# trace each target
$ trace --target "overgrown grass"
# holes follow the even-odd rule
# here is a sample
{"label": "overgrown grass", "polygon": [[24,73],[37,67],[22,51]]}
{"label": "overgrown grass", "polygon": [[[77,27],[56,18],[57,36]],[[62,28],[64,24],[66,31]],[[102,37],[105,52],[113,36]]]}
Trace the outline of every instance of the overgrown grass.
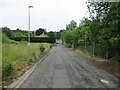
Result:
{"label": "overgrown grass", "polygon": [[15,41],[10,39],[5,35],[7,34],[2,33],[1,37],[2,35],[2,43],[5,43],[9,44],[14,43],[18,43]]}
{"label": "overgrown grass", "polygon": [[[14,77],[16,77],[19,72],[20,71],[24,69],[24,68],[29,66],[33,64],[35,59],[39,57],[42,53],[44,51],[40,51],[40,45],[44,45],[43,46],[46,52],[49,48],[50,50],[50,45],[52,44],[44,43],[31,43],[30,48],[28,48],[27,42],[21,42],[18,44],[3,44],[2,49],[3,49],[2,51],[3,69],[2,67],[3,75],[3,81],[6,81],[13,78]],[[33,54],[34,52],[34,56]]]}
{"label": "overgrown grass", "polygon": [[104,59],[97,57],[94,56],[93,58],[93,55],[91,53],[85,50],[81,50],[80,48],[75,48],[74,51],[79,54],[91,60],[99,62],[104,61]]}
{"label": "overgrown grass", "polygon": [[[73,50],[77,53],[93,61],[99,62],[103,62],[106,61],[113,65],[120,67],[120,64],[118,62],[117,63],[115,59],[111,60],[113,59],[110,60],[107,60],[99,56],[92,56],[94,55],[90,52],[84,49],[86,48],[82,47],[84,48],[78,47],[73,48],[71,49]],[[66,46],[64,47],[71,48],[71,47],[67,45],[63,45]]]}
{"label": "overgrown grass", "polygon": [[[81,48],[74,48],[73,50],[77,53],[91,60],[99,62],[104,61],[104,59],[97,57],[93,57],[93,55],[89,52]],[[66,46],[64,47],[71,48],[71,47],[67,45],[63,45]]]}
{"label": "overgrown grass", "polygon": [[6,41],[3,41],[2,48],[2,73],[3,71],[2,75],[3,83],[12,79],[18,76],[21,70],[23,70],[27,67],[29,67],[33,64],[35,59],[39,57],[42,53],[43,51],[40,50],[40,48],[41,44],[44,48],[44,51],[46,51],[50,49],[51,48],[51,44],[47,43],[31,43],[28,49],[28,45],[27,42],[16,42],[12,40],[11,40],[8,38],[3,34],[5,36],[3,36],[4,38],[2,39]]}
{"label": "overgrown grass", "polygon": [[3,44],[2,48],[3,48],[2,52],[3,68],[2,67],[3,71],[3,80],[6,80],[13,77],[13,75],[16,75],[18,70],[20,70],[24,68],[25,68],[26,65],[31,65],[32,63],[33,57],[30,53],[28,49],[27,45],[21,44]]}

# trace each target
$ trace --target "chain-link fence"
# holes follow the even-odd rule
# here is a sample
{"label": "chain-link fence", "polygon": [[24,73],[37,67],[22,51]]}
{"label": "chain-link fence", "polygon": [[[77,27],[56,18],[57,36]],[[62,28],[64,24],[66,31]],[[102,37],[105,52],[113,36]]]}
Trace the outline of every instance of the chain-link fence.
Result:
{"label": "chain-link fence", "polygon": [[109,55],[108,46],[106,43],[104,46],[99,43],[91,42],[85,42],[81,43],[76,47],[79,48],[83,51],[86,51],[91,53],[94,57],[98,57],[103,58],[107,60],[109,60]]}

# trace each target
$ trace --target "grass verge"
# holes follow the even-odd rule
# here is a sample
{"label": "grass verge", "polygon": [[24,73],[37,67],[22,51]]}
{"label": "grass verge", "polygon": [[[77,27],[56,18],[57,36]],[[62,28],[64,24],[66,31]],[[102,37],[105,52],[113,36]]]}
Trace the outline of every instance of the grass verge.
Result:
{"label": "grass verge", "polygon": [[[10,43],[3,43],[2,46],[2,64],[3,62],[2,69],[3,74],[2,72],[3,85],[7,85],[11,83],[12,81],[13,79],[13,81],[19,76],[20,76],[34,64],[34,60],[39,57],[42,53],[42,52],[46,51],[50,49],[52,44],[46,43],[31,43],[30,47],[28,49],[28,45],[27,42],[20,42],[14,43],[8,42]],[[41,51],[40,49],[41,45],[43,49],[44,47],[44,51]]]}
{"label": "grass verge", "polygon": [[69,48],[75,52],[79,54],[84,57],[88,58],[88,60],[90,60],[94,63],[98,65],[102,68],[114,75],[120,77],[120,65],[117,65],[111,62],[101,58],[97,57],[93,57],[91,53],[84,50],[82,50],[79,48],[72,48],[68,47],[70,46],[64,45],[65,47]]}

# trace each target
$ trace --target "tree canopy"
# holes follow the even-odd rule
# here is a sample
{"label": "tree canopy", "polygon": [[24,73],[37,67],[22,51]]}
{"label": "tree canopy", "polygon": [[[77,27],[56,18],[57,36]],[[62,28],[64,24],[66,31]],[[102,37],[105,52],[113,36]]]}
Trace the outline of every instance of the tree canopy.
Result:
{"label": "tree canopy", "polygon": [[41,35],[43,32],[46,33],[46,29],[40,28],[36,30],[36,35]]}
{"label": "tree canopy", "polygon": [[[84,48],[89,51],[94,55],[104,58],[108,60],[112,60],[116,62],[120,62],[120,30],[119,32],[120,26],[120,2],[88,2],[87,5],[89,13],[89,17],[87,18],[83,18],[83,19],[78,27],[74,28],[69,28],[69,25],[67,26],[66,31],[62,32],[61,38],[63,42],[65,42],[71,45],[74,44],[77,46]],[[91,48],[90,49],[90,50],[87,49]],[[86,46],[87,44],[87,48]]]}
{"label": "tree canopy", "polygon": [[76,26],[77,28],[77,21],[76,23],[73,19],[70,23],[71,24],[66,25],[66,30],[71,30],[75,28]]}

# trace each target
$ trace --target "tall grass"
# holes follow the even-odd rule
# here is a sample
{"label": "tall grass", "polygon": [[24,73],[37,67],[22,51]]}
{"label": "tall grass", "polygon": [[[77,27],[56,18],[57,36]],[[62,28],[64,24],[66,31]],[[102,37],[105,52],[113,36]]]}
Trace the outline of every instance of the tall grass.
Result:
{"label": "tall grass", "polygon": [[3,62],[2,69],[2,73],[3,71],[2,75],[3,83],[12,79],[16,77],[16,75],[17,77],[20,71],[25,69],[26,67],[30,67],[34,62],[35,59],[39,57],[42,53],[42,51],[40,51],[40,46],[42,45],[44,48],[46,52],[49,48],[50,49],[51,44],[45,43],[31,43],[31,44],[28,49],[28,45],[27,42],[16,42],[12,40],[10,40],[7,36],[3,34],[3,39],[2,43],[3,41],[2,48],[2,64]]}
{"label": "tall grass", "polygon": [[10,44],[13,43],[18,43],[15,41],[10,39],[6,36],[7,35],[1,32],[2,39],[1,42],[4,43]]}
{"label": "tall grass", "polygon": [[16,74],[12,72],[15,72],[18,70],[20,70],[24,68],[25,68],[26,65],[31,65],[32,63],[33,58],[31,54],[29,52],[27,45],[21,44],[3,44],[2,49],[3,47],[2,54],[3,58],[2,56],[3,64],[3,80],[6,79],[10,78],[14,75],[13,74],[15,75]]}

